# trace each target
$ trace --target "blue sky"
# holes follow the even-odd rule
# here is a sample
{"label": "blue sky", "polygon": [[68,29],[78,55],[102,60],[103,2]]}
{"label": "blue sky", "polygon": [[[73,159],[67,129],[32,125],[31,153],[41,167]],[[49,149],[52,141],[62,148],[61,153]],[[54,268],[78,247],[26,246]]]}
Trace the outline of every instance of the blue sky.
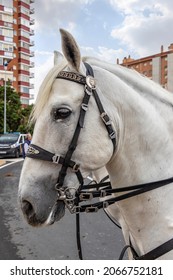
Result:
{"label": "blue sky", "polygon": [[34,48],[35,54],[35,89],[32,93],[36,95],[41,82],[50,68],[53,66],[53,50],[61,50],[61,43],[60,39],[59,28],[64,28],[71,32],[76,39],[81,50],[82,55],[94,56],[113,63],[119,58],[121,62],[124,57],[130,55],[134,58],[138,58],[160,52],[161,44],[166,51],[168,47],[173,41],[172,29],[173,23],[173,0],[94,0],[36,0],[33,6],[35,9],[35,37],[34,35],[35,44]]}

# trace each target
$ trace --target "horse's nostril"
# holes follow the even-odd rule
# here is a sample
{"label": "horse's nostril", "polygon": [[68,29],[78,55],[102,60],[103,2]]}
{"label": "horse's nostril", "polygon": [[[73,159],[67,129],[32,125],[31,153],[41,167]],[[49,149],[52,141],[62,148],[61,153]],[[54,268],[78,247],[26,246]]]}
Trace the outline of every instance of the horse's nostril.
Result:
{"label": "horse's nostril", "polygon": [[34,213],[34,209],[32,205],[29,201],[25,200],[23,200],[22,203],[22,209],[23,211],[28,217],[33,215]]}

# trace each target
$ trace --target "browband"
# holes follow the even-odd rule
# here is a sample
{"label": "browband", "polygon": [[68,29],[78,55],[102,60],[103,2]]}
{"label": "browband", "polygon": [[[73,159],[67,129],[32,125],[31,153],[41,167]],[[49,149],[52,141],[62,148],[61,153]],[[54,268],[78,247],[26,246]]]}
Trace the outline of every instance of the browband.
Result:
{"label": "browband", "polygon": [[81,84],[85,85],[86,83],[86,77],[78,73],[64,71],[60,71],[57,76],[56,78],[59,78],[68,80],[79,83],[80,84]]}

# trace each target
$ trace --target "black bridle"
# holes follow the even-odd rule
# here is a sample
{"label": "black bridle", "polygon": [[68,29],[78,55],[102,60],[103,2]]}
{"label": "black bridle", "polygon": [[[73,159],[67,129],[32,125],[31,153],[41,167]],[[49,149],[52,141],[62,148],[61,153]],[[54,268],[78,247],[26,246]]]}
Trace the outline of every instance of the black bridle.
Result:
{"label": "black bridle", "polygon": [[[74,152],[77,146],[78,140],[81,130],[84,126],[85,117],[88,109],[88,106],[91,95],[93,96],[97,105],[100,115],[102,121],[108,133],[108,135],[112,142],[114,151],[116,147],[116,135],[114,130],[110,119],[108,115],[105,111],[103,107],[98,94],[96,90],[96,85],[93,71],[92,67],[88,64],[84,62],[86,69],[86,77],[78,73],[63,71],[59,72],[56,78],[75,82],[80,84],[84,86],[84,96],[81,104],[79,116],[77,124],[71,141],[66,154],[63,158],[61,155],[54,154],[47,151],[36,145],[32,144],[30,145],[26,156],[31,158],[43,160],[48,161],[61,165],[61,167],[55,187],[58,193],[58,197],[57,200],[63,200],[71,213],[78,212],[78,203],[80,200],[78,195],[82,188],[84,184],[84,179],[80,170],[80,166],[75,162],[71,159]],[[68,168],[71,168],[75,173],[78,179],[79,183],[79,187],[74,198],[70,196],[70,189],[63,186],[67,171]]]}
{"label": "black bridle", "polygon": [[[104,182],[88,185],[84,185],[84,179],[80,170],[80,166],[72,160],[72,156],[77,146],[78,140],[81,130],[84,126],[85,117],[91,95],[93,95],[95,100],[102,120],[107,130],[109,136],[113,144],[113,149],[115,152],[116,146],[116,134],[112,126],[111,120],[105,111],[96,90],[96,85],[92,68],[89,64],[85,63],[86,71],[86,77],[78,73],[72,72],[62,71],[57,75],[56,79],[64,79],[78,83],[84,86],[84,96],[81,105],[78,121],[71,141],[66,154],[63,158],[61,155],[54,154],[34,144],[30,144],[26,157],[32,158],[40,160],[49,161],[55,164],[61,165],[61,167],[55,187],[58,193],[57,200],[63,200],[67,207],[71,213],[76,213],[78,224],[77,226],[78,236],[79,237],[80,232],[79,223],[79,212],[97,212],[100,208],[105,208],[114,203],[155,189],[169,184],[173,182],[173,177],[164,180],[126,187],[122,188],[112,189],[110,182]],[[121,255],[124,253],[127,248],[131,248],[133,255],[135,259],[155,259],[159,257],[173,249],[173,237],[172,239],[164,243],[148,253],[142,256],[138,257],[132,246],[128,245],[124,248]],[[64,180],[66,176],[68,167],[69,168],[74,171],[79,181],[79,187],[74,196],[70,194],[70,188],[64,187]],[[123,195],[122,195],[94,203],[91,203],[79,206],[80,202],[88,201],[95,197],[100,198],[107,197],[113,194],[119,193],[123,191]],[[78,238],[78,248],[80,257],[82,260],[82,255],[80,241]]]}

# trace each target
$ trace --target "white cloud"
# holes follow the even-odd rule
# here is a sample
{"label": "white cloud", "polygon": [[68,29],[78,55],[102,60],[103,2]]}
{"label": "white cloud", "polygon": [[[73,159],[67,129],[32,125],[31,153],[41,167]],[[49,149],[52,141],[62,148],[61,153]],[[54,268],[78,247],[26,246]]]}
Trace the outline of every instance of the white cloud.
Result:
{"label": "white cloud", "polygon": [[88,5],[92,3],[94,0],[77,0],[79,1],[73,0],[39,0],[35,1],[35,29],[40,32],[44,33],[46,29],[47,30],[58,30],[58,28],[63,26],[64,28],[68,29],[69,27],[69,22],[74,23],[77,17],[81,10],[84,5]]}
{"label": "white cloud", "polygon": [[[92,9],[98,4],[90,5],[97,0],[37,0],[35,3],[35,21],[36,19],[35,33],[37,36],[37,48],[42,48],[36,53],[35,62],[35,94],[37,94],[40,84],[48,71],[53,65],[53,51],[60,48],[60,36],[58,32],[59,27],[63,27],[73,34],[80,46],[81,52],[83,56],[93,56],[109,62],[116,63],[117,58],[121,60],[126,56],[130,55],[135,58],[150,55],[160,51],[160,46],[163,45],[167,49],[168,45],[173,42],[171,30],[173,23],[172,11],[173,11],[173,0],[120,0],[113,0],[101,1],[106,3],[105,6],[109,3],[111,8],[115,11],[115,18],[117,14],[118,20],[114,20],[112,14],[109,21],[104,10],[104,4],[102,14],[99,15],[104,19],[100,25],[97,17],[93,18],[94,11]],[[94,30],[100,30],[98,34],[94,34]],[[105,36],[103,40],[99,40],[101,36]],[[85,34],[88,31],[89,36]],[[100,42],[104,42],[102,46]],[[86,26],[86,21],[89,24]],[[96,25],[98,29],[94,28]]]}
{"label": "white cloud", "polygon": [[120,48],[118,49],[110,49],[103,46],[98,46],[98,48],[96,49],[89,47],[85,47],[84,46],[80,47],[80,48],[82,56],[87,56],[100,58],[98,59],[103,60],[112,63],[116,63],[118,58],[121,59],[122,59],[129,54],[124,50]]}
{"label": "white cloud", "polygon": [[120,41],[123,45],[128,47],[129,51],[138,56],[142,56],[149,55],[156,52],[160,52],[160,47],[162,44],[167,48],[170,43],[172,43],[172,35],[170,31],[170,27],[173,26],[173,19],[172,15],[173,5],[173,1],[171,0],[162,1],[150,0],[142,1],[144,0],[132,0],[128,1],[128,3],[124,0],[120,1],[114,0],[110,0],[110,3],[114,9],[118,9],[124,17],[124,19],[120,26],[114,28],[111,33],[112,37]]}

